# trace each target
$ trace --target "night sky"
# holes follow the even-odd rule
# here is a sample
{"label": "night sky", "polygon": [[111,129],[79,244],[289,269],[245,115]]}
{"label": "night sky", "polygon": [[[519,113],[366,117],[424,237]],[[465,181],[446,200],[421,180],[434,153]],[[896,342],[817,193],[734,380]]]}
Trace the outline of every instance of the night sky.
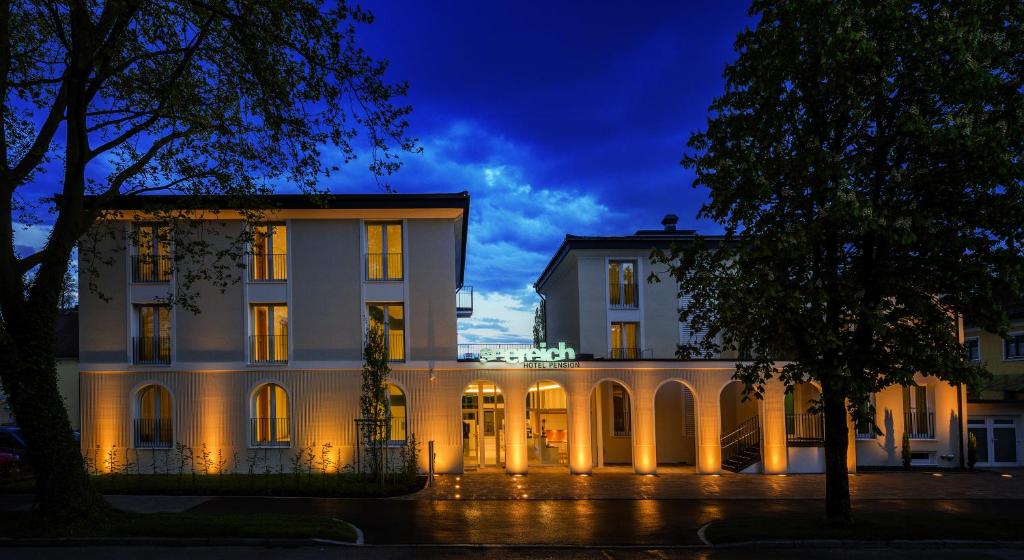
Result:
{"label": "night sky", "polygon": [[[374,0],[360,4],[375,13],[375,24],[358,29],[361,42],[372,56],[390,59],[389,79],[410,82],[411,134],[421,140],[423,154],[404,156],[404,169],[387,181],[400,193],[469,191],[472,198],[466,281],[476,289],[475,317],[459,321],[461,341],[529,341],[536,298],[531,285],[566,234],[624,235],[642,228],[657,228],[664,213],[678,213],[681,227],[715,233],[716,225],[696,222],[695,215],[706,193],[691,188],[692,174],[678,165],[690,133],[705,126],[709,102],[723,91],[722,70],[735,56],[731,44],[747,23],[747,1],[671,2],[503,2]],[[380,192],[364,163],[356,161],[334,178],[328,189],[338,193]],[[17,242],[26,250],[45,242],[46,226],[18,231]]]}

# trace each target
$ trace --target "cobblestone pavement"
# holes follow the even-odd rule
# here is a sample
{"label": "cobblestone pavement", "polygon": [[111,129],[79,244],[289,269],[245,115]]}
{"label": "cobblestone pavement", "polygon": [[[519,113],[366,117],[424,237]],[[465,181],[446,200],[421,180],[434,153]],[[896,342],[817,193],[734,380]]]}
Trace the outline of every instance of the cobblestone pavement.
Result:
{"label": "cobblestone pavement", "polygon": [[[824,474],[781,475],[759,475],[724,473],[720,475],[701,475],[677,471],[651,476],[636,475],[624,468],[596,469],[592,476],[574,476],[561,469],[539,469],[524,476],[512,476],[498,470],[487,470],[458,475],[437,475],[432,484],[421,492],[397,499],[440,500],[578,499],[822,499],[824,495]],[[1016,471],[946,472],[875,472],[850,475],[852,499],[1024,499],[1024,472]]]}

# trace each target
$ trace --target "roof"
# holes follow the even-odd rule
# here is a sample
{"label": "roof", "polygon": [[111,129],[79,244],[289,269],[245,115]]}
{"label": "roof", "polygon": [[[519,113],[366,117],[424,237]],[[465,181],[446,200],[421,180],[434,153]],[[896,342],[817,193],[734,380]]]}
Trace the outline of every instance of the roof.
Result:
{"label": "roof", "polygon": [[[674,243],[693,242],[697,235],[696,230],[677,230],[663,229],[661,230],[639,230],[634,235],[614,236],[580,236],[567,234],[558,249],[534,284],[535,289],[539,291],[561,263],[573,250],[592,249],[669,249]],[[721,240],[723,236],[701,236],[706,239]]]}
{"label": "roof", "polygon": [[[457,287],[463,287],[466,258],[466,249],[468,234],[470,195],[467,190],[456,193],[399,194],[395,193],[357,194],[273,194],[242,197],[227,195],[146,195],[116,198],[106,203],[103,208],[110,210],[125,210],[186,209],[233,210],[254,209],[269,210],[404,209],[415,208],[438,209],[448,208],[463,210],[462,222],[461,255]],[[99,197],[87,196],[86,205],[95,204]]]}
{"label": "roof", "polygon": [[55,338],[55,358],[79,358],[79,314],[77,309],[72,311],[64,311],[59,314],[56,319]]}

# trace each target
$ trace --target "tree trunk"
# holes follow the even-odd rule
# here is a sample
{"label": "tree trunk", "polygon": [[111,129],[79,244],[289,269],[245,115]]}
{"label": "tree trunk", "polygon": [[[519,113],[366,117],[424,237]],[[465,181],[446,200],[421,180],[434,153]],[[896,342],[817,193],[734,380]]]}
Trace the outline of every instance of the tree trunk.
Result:
{"label": "tree trunk", "polygon": [[823,383],[823,409],[825,425],[826,513],[827,522],[832,525],[849,525],[852,521],[851,505],[847,464],[848,452],[848,426],[845,400],[837,397]]}
{"label": "tree trunk", "polygon": [[46,518],[57,522],[65,522],[94,516],[106,509],[105,502],[93,488],[85,470],[79,442],[74,439],[67,411],[58,387],[54,346],[56,309],[37,310],[27,306],[27,312],[13,321],[6,322],[14,348],[8,354],[2,373],[2,380],[15,418],[28,445],[27,458],[34,477],[38,505]]}

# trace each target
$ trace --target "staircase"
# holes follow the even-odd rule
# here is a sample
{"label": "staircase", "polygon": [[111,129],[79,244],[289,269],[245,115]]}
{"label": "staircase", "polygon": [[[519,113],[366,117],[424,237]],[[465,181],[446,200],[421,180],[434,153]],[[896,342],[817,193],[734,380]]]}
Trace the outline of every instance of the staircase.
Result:
{"label": "staircase", "polygon": [[736,429],[722,436],[721,440],[722,458],[722,468],[732,472],[740,472],[753,465],[761,460],[760,447],[760,430],[758,416],[754,416],[738,424]]}

